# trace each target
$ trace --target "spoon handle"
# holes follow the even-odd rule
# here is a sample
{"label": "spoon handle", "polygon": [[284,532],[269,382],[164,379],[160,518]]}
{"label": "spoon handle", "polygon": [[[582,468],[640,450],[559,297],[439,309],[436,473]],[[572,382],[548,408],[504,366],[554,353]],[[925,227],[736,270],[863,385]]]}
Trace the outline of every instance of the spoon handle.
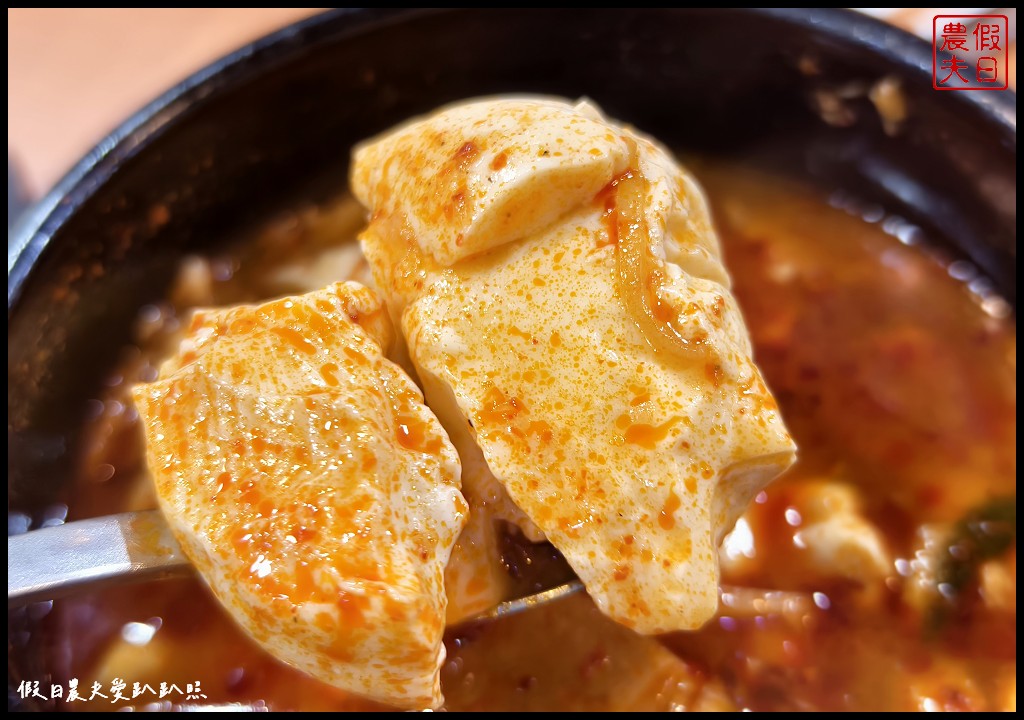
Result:
{"label": "spoon handle", "polygon": [[122,582],[149,580],[188,574],[192,569],[159,510],[126,513],[76,521],[8,537],[8,589],[9,607],[65,596],[86,588],[93,589]]}

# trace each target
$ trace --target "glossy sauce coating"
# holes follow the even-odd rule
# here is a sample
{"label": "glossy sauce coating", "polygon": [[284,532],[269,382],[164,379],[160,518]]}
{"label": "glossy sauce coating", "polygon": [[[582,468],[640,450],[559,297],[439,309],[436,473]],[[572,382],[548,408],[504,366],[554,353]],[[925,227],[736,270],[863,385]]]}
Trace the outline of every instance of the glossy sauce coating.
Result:
{"label": "glossy sauce coating", "polygon": [[378,295],[352,281],[262,304],[196,312],[176,354],[163,364],[157,381],[136,386],[132,394],[145,430],[148,462],[162,509],[186,554],[227,610],[254,639],[281,660],[346,690],[412,708],[433,707],[441,703],[438,672],[445,653],[441,644],[446,602],[441,575],[466,517],[466,504],[458,490],[460,466],[454,449],[409,377],[383,356],[393,331]]}

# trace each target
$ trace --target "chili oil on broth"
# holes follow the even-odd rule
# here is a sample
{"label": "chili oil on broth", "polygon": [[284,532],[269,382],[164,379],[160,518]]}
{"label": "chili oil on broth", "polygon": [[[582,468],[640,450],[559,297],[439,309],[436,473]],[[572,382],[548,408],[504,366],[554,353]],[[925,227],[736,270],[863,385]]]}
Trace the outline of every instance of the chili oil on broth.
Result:
{"label": "chili oil on broth", "polygon": [[[693,166],[709,195],[735,290],[753,336],[756,357],[800,448],[799,462],[756,501],[722,547],[723,583],[763,591],[727,591],[718,617],[702,630],[654,639],[618,627],[581,596],[501,621],[449,628],[442,679],[447,709],[537,710],[674,709],[1015,709],[1015,547],[981,565],[940,620],[935,621],[942,556],[961,517],[995,499],[1015,496],[1015,326],[998,300],[978,298],[929,254],[884,232],[880,224],[846,213],[803,187],[741,167],[698,162]],[[188,307],[239,303],[310,290],[344,278],[369,279],[354,239],[364,217],[354,202],[346,198],[292,213],[220,257],[187,259],[167,300],[140,311],[136,345],[126,348],[103,396],[92,402],[85,449],[69,502],[72,519],[156,506],[144,469],[141,429],[126,393],[133,383],[150,380],[176,342],[178,322]],[[56,676],[107,685],[116,677],[153,686],[202,682],[203,703],[238,703],[282,710],[368,710],[384,708],[313,680],[269,657],[235,627],[197,578],[120,588],[56,602],[47,622],[59,643],[54,652]],[[553,553],[506,542],[507,559],[520,589],[531,588],[531,572]],[[156,628],[144,644],[130,630],[133,622]],[[97,699],[67,709],[110,709],[109,700]]]}

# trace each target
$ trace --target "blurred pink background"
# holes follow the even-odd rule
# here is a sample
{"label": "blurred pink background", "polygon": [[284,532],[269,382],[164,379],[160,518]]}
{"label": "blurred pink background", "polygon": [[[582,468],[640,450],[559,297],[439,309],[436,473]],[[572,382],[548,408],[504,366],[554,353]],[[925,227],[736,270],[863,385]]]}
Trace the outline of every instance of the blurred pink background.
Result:
{"label": "blurred pink background", "polygon": [[192,72],[241,45],[289,23],[318,12],[319,8],[193,9],[8,9],[8,148],[31,193],[39,196],[58,180],[78,158],[131,113]]}

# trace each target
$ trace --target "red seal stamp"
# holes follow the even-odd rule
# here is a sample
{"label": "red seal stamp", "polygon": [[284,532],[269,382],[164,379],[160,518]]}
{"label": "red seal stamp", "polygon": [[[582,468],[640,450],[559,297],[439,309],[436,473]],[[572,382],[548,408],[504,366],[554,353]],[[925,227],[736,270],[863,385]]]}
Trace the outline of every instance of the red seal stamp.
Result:
{"label": "red seal stamp", "polygon": [[936,15],[933,19],[933,87],[937,90],[1006,90],[1009,85],[1008,65],[1009,55],[1008,17],[1004,15]]}

